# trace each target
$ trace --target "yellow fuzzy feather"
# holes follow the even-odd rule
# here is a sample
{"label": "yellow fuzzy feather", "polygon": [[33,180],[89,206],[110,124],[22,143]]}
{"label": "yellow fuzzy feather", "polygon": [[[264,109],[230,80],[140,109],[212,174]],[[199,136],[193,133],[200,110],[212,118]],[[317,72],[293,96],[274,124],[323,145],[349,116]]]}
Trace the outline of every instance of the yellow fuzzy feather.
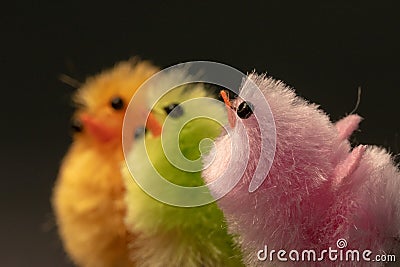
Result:
{"label": "yellow fuzzy feather", "polygon": [[[120,170],[120,165],[123,160],[121,140],[122,123],[126,107],[137,88],[148,78],[156,72],[157,68],[146,62],[129,61],[120,63],[113,68],[87,80],[74,97],[75,102],[80,106],[75,115],[76,120],[81,120],[83,127],[82,131],[74,135],[74,141],[62,163],[52,198],[52,202],[59,230],[65,249],[74,263],[80,266],[96,267],[121,266],[130,266],[134,264],[129,260],[127,244],[130,238],[135,238],[128,234],[123,222],[125,207],[123,199],[124,191]],[[123,102],[123,108],[116,110],[110,103],[115,97],[119,97]],[[86,120],[91,125],[85,125],[83,118],[91,118]]]}

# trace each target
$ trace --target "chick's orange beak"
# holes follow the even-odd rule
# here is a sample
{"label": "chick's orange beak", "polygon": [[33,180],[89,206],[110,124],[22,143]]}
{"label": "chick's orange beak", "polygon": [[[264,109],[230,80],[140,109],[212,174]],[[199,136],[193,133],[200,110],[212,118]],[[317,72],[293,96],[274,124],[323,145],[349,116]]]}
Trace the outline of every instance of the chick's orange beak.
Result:
{"label": "chick's orange beak", "polygon": [[162,129],[162,127],[155,116],[151,111],[148,117],[146,124],[146,128],[150,130],[154,136],[158,136],[161,135]]}
{"label": "chick's orange beak", "polygon": [[230,102],[228,94],[223,89],[222,91],[221,89],[220,94],[223,99],[226,106],[227,111],[228,115],[228,120],[231,127],[232,129],[235,125],[236,119],[234,111],[233,111],[231,102]]}
{"label": "chick's orange beak", "polygon": [[90,134],[100,141],[105,142],[117,137],[120,133],[116,130],[108,127],[103,122],[96,118],[90,115],[85,113],[80,116],[84,129],[88,131],[89,135]]}

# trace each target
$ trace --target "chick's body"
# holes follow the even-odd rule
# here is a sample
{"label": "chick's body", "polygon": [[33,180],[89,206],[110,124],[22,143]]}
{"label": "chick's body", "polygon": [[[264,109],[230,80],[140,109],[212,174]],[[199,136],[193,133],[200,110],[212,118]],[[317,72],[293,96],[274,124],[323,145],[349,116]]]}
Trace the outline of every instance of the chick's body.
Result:
{"label": "chick's body", "polygon": [[80,266],[131,266],[134,264],[129,260],[127,245],[128,234],[123,221],[125,210],[123,198],[124,188],[120,171],[120,165],[123,160],[121,133],[124,114],[125,109],[136,89],[148,78],[158,70],[147,62],[122,62],[111,69],[89,79],[77,93],[74,100],[82,107],[75,113],[76,126],[80,132],[76,133],[72,144],[62,164],[52,198],[52,202],[59,230],[65,249],[74,263]]}
{"label": "chick's body", "polygon": [[[242,266],[240,251],[235,247],[232,237],[228,234],[223,215],[215,203],[197,207],[179,207],[168,205],[157,200],[145,193],[132,178],[126,167],[123,171],[127,190],[126,199],[128,207],[126,221],[127,225],[136,232],[140,232],[139,236],[132,242],[132,246],[137,247],[135,258],[140,266]],[[127,158],[128,163],[136,164],[137,170],[134,175],[142,175],[147,178],[153,173],[152,168],[156,169],[164,179],[179,185],[191,187],[204,185],[200,172],[187,172],[172,165],[163,152],[161,137],[148,132],[145,137],[146,144],[138,140]],[[190,121],[190,110],[204,109],[204,106],[199,106],[194,103],[177,110],[175,115],[171,118],[172,122],[181,120],[189,121],[180,131],[179,138],[179,146],[183,155],[190,160],[194,160],[200,157],[199,142],[205,138],[214,138],[220,134],[222,128],[214,121],[203,119]],[[164,109],[172,103],[180,103],[188,99],[205,96],[205,90],[200,86],[190,91],[185,92],[184,86],[173,91],[160,100],[153,111],[155,115],[162,122],[166,116]],[[223,106],[211,104],[206,107],[213,110],[217,117],[225,117]],[[167,139],[164,144],[164,148],[167,152],[175,137],[167,135],[162,137]],[[142,159],[149,156],[151,164]],[[159,184],[151,184],[152,187],[159,187]],[[148,178],[145,182],[151,183]],[[195,193],[190,197],[195,198]]]}

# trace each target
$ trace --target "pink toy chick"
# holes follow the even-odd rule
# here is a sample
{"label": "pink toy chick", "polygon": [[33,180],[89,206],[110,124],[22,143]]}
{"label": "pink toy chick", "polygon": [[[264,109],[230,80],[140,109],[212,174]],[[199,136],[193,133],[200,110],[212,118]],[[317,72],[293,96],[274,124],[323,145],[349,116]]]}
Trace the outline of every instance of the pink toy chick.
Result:
{"label": "pink toy chick", "polygon": [[[228,109],[228,114],[230,123],[225,134],[217,139],[212,153],[204,159],[205,166],[210,166],[202,172],[207,183],[215,181],[227,170],[233,177],[242,168],[246,169],[236,186],[217,202],[226,216],[231,233],[237,234],[248,266],[268,265],[303,266],[383,266],[378,262],[368,262],[362,258],[362,251],[369,250],[373,253],[368,256],[372,261],[377,254],[394,254],[398,252],[400,225],[400,174],[391,157],[384,149],[373,146],[360,145],[352,150],[348,138],[357,127],[361,119],[358,115],[349,115],[335,124],[331,123],[328,116],[314,105],[299,97],[283,83],[262,75],[250,74],[240,90],[240,98],[230,100],[225,92],[221,92]],[[257,166],[265,163],[261,150],[261,130],[269,119],[267,113],[257,109],[262,100],[254,94],[251,84],[255,84],[261,91],[268,103],[274,120],[276,132],[276,150],[268,173],[262,184],[252,193],[249,187]],[[343,251],[343,261],[329,259],[328,253],[321,256],[321,251],[330,248]],[[317,262],[301,261],[302,250],[316,250]],[[356,249],[360,251],[360,261],[345,261],[346,251]],[[287,262],[278,261],[276,252],[281,249],[285,250]],[[248,138],[248,160],[241,148]],[[214,196],[218,195],[223,189],[209,186]],[[300,260],[296,262],[296,254],[289,255],[290,250],[297,250],[300,254]],[[269,258],[270,250],[275,250],[273,259]],[[246,130],[239,130],[240,121]],[[234,162],[228,167],[228,163],[232,158]],[[265,253],[268,258],[260,259]],[[346,242],[339,245],[339,240]]]}

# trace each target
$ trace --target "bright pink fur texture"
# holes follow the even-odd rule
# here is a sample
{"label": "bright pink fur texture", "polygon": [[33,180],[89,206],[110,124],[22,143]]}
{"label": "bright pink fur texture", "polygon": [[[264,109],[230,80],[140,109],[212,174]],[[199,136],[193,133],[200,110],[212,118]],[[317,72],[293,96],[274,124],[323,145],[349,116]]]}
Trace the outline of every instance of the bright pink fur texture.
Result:
{"label": "bright pink fur texture", "polygon": [[[400,224],[399,194],[400,190],[400,174],[391,157],[384,149],[373,146],[359,146],[353,149],[347,139],[357,127],[362,118],[356,115],[349,115],[335,124],[331,123],[328,116],[316,106],[295,95],[294,91],[290,89],[281,82],[251,73],[248,78],[252,80],[261,90],[268,102],[275,120],[276,132],[276,150],[273,163],[265,181],[255,192],[249,193],[248,188],[260,155],[260,124],[265,123],[263,116],[257,115],[258,124],[254,115],[242,120],[245,126],[250,144],[250,157],[248,161],[242,157],[232,165],[230,172],[234,173],[244,164],[248,164],[244,175],[232,191],[217,202],[226,216],[231,232],[237,235],[248,266],[271,265],[269,261],[261,262],[257,260],[257,251],[267,245],[270,250],[313,249],[320,251],[329,247],[337,249],[336,243],[339,238],[347,239],[347,249],[370,249],[374,254],[389,253],[397,253]],[[202,174],[207,183],[218,178],[225,169],[230,158],[231,149],[240,154],[240,145],[245,139],[243,131],[227,126],[229,135],[226,134],[217,139],[212,156],[204,159],[206,164],[213,160],[212,164]],[[313,264],[309,262],[298,263],[286,262],[284,266],[382,266],[375,262],[333,262],[327,260]],[[257,101],[248,90],[247,81],[241,87],[241,94],[257,108]],[[242,100],[233,100],[233,106],[238,106]],[[210,188],[214,194],[219,188]],[[273,264],[280,265],[276,260]]]}

